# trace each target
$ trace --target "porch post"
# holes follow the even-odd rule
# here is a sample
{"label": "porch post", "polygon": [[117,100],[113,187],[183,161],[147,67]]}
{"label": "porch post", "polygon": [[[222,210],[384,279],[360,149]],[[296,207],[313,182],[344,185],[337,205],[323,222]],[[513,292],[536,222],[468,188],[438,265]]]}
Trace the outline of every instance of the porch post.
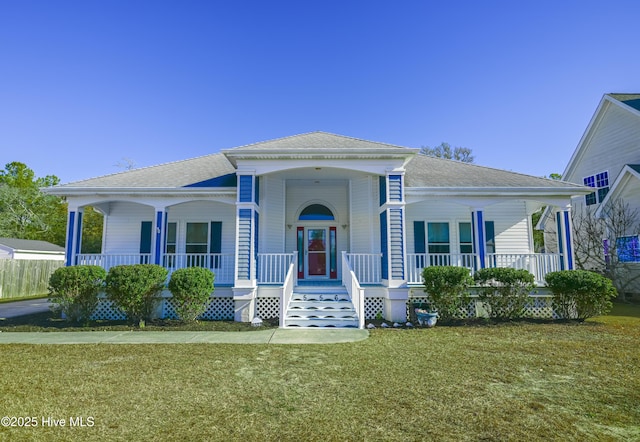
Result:
{"label": "porch post", "polygon": [[76,256],[81,252],[82,225],[83,209],[80,208],[69,206],[68,211],[66,242],[65,253],[65,265],[68,266],[76,265]]}
{"label": "porch post", "polygon": [[560,211],[556,212],[556,226],[558,238],[558,250],[561,255],[561,270],[574,270],[574,254],[571,215],[571,206],[566,206]]}
{"label": "porch post", "polygon": [[481,269],[486,267],[486,231],[483,209],[472,209],[471,213],[472,215],[472,231],[473,249],[476,254],[478,262],[477,267]]}
{"label": "porch post", "polygon": [[238,183],[236,209],[236,250],[234,292],[235,320],[241,322],[248,322],[252,320],[255,313],[255,292],[257,285],[256,265],[258,245],[258,232],[259,214],[258,210],[259,194],[258,179],[253,171],[237,171]]}
{"label": "porch post", "polygon": [[154,233],[155,231],[154,240],[154,244],[152,262],[157,265],[163,265],[164,243],[166,237],[167,217],[167,210],[164,206],[155,208]]}
{"label": "porch post", "polygon": [[386,176],[380,178],[380,221],[382,264],[382,279],[386,282],[387,292],[384,315],[387,320],[401,321],[406,320],[406,304],[409,292],[407,287],[405,263],[406,263],[405,212],[404,185],[404,171],[386,171]]}

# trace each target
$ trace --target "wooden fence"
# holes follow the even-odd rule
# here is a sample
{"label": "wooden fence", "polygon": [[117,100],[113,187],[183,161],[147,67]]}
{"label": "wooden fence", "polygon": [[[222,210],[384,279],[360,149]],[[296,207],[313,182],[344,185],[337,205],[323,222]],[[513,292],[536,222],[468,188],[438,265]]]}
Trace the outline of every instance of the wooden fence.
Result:
{"label": "wooden fence", "polygon": [[24,260],[0,259],[0,299],[27,297],[31,296],[44,295],[48,293],[48,283],[50,275],[58,268],[64,266],[64,261],[44,260]]}

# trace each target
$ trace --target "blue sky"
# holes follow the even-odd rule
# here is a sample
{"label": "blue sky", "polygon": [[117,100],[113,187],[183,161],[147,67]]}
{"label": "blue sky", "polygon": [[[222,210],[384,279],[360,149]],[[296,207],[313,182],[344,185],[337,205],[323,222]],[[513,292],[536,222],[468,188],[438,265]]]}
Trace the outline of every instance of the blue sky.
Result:
{"label": "blue sky", "polygon": [[250,143],[318,130],[410,147],[435,146],[442,142],[472,148],[478,164],[541,176],[563,170],[605,92],[640,92],[640,63],[637,24],[640,19],[640,4],[637,0],[529,1],[177,1],[66,1],[0,0],[0,167],[13,160],[25,163],[40,176],[54,174],[66,182],[122,171],[115,165],[127,157],[140,167],[199,156]]}

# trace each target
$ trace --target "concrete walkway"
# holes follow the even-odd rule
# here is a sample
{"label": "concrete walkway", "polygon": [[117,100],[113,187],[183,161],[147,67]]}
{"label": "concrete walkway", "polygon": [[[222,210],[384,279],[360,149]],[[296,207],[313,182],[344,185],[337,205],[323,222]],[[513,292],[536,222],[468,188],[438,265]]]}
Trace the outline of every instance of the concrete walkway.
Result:
{"label": "concrete walkway", "polygon": [[201,343],[224,344],[328,344],[354,342],[365,340],[369,335],[368,330],[350,329],[325,329],[321,330],[307,329],[269,329],[243,332],[187,331],[123,331],[119,332],[105,331],[70,332],[0,332],[0,344],[186,344]]}

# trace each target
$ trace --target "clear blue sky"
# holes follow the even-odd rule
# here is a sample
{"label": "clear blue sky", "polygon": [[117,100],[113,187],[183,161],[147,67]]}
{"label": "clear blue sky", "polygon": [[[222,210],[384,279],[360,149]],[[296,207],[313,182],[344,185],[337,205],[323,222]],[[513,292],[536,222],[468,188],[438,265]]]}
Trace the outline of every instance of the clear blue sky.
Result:
{"label": "clear blue sky", "polygon": [[435,146],[442,142],[472,148],[479,164],[536,175],[562,171],[580,139],[604,92],[640,92],[640,0],[434,1],[282,1],[0,0],[0,168],[12,160],[26,163],[39,176],[53,174],[67,182],[120,171],[115,165],[128,157],[140,167],[199,156],[250,143],[318,130],[410,147]]}

